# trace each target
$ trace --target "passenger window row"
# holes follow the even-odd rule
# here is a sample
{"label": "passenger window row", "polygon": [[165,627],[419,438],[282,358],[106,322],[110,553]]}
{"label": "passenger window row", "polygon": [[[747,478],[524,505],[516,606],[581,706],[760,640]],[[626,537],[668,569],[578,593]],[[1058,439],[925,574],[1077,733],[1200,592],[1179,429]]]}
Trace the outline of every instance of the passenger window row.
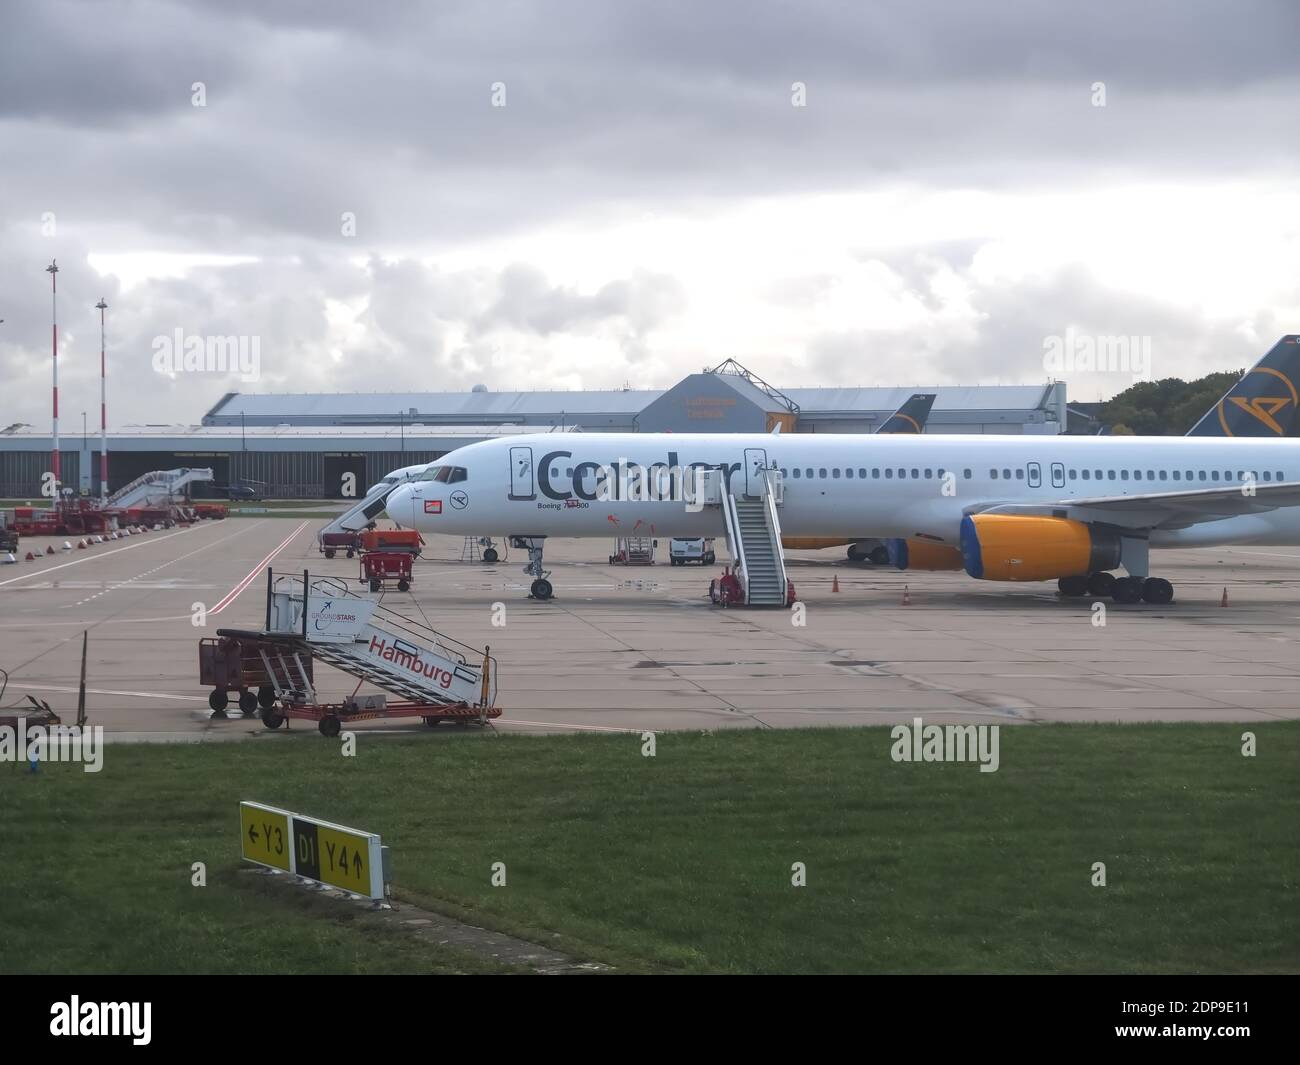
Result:
{"label": "passenger window row", "polygon": [[[1248,471],[1212,470],[1161,470],[1069,469],[1068,476],[1069,480],[1156,481],[1245,482]],[[783,478],[796,480],[811,479],[868,479],[868,470],[864,468],[783,468],[781,470]],[[869,475],[871,479],[941,479],[946,475],[943,468],[872,468]],[[1024,480],[1027,472],[1022,468],[989,468],[989,479]],[[1261,474],[1257,471],[1249,471],[1249,476],[1260,482],[1285,481],[1284,471],[1266,471]],[[970,480],[974,474],[969,467],[962,470],[963,479]]]}

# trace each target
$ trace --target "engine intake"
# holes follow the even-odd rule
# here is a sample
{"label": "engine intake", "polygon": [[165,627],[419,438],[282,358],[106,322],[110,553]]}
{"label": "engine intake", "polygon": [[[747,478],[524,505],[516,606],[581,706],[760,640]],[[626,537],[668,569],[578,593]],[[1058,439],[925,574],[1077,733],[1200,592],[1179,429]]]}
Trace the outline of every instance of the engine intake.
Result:
{"label": "engine intake", "polygon": [[978,514],[963,518],[960,534],[961,552],[967,574],[978,579],[1009,581],[1039,581],[1114,569],[1120,562],[1120,538],[1118,533],[1064,518],[1017,515]]}

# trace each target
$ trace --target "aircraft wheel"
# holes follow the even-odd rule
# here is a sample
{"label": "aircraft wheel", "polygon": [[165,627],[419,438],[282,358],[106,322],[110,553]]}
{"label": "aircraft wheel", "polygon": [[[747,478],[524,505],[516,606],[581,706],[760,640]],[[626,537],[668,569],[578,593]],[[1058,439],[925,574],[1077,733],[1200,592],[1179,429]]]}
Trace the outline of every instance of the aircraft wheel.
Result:
{"label": "aircraft wheel", "polygon": [[486,548],[483,553],[483,562],[490,564],[497,562],[499,557],[497,551],[493,548]]}
{"label": "aircraft wheel", "polygon": [[208,700],[210,709],[217,713],[223,713],[229,704],[229,698],[225,691],[214,689],[209,695]]}
{"label": "aircraft wheel", "polygon": [[1169,581],[1159,578],[1149,578],[1142,584],[1142,599],[1149,604],[1158,605],[1165,605],[1173,602],[1173,587]]}
{"label": "aircraft wheel", "polygon": [[1078,597],[1086,595],[1088,591],[1088,577],[1080,575],[1061,577],[1058,581],[1058,590],[1063,597]]}
{"label": "aircraft wheel", "polygon": [[1099,597],[1111,596],[1116,579],[1113,574],[1100,570],[1089,575],[1087,579],[1087,587],[1089,594]]}
{"label": "aircraft wheel", "polygon": [[858,544],[854,543],[849,545],[846,552],[848,560],[852,562],[858,562],[863,560],[865,556]]}
{"label": "aircraft wheel", "polygon": [[318,728],[321,734],[327,738],[335,738],[341,733],[341,723],[339,718],[334,715],[327,715],[319,721]]}
{"label": "aircraft wheel", "polygon": [[257,695],[257,700],[259,705],[262,709],[266,709],[274,705],[276,697],[274,687],[270,685],[263,685],[258,688]]}
{"label": "aircraft wheel", "polygon": [[549,600],[553,594],[553,588],[550,582],[542,577],[533,581],[531,586],[530,593],[532,597],[541,600]]}
{"label": "aircraft wheel", "polygon": [[889,561],[889,557],[888,550],[882,545],[872,549],[867,556],[872,563],[878,565],[887,565]]}
{"label": "aircraft wheel", "polygon": [[285,716],[273,707],[264,707],[261,712],[260,717],[263,724],[266,728],[273,730],[278,728],[285,722]]}
{"label": "aircraft wheel", "polygon": [[248,690],[240,691],[238,703],[241,713],[245,716],[252,716],[258,711],[258,695],[252,691]]}
{"label": "aircraft wheel", "polygon": [[1123,577],[1115,580],[1112,587],[1111,596],[1115,603],[1127,605],[1139,602],[1142,598],[1142,583],[1132,577]]}

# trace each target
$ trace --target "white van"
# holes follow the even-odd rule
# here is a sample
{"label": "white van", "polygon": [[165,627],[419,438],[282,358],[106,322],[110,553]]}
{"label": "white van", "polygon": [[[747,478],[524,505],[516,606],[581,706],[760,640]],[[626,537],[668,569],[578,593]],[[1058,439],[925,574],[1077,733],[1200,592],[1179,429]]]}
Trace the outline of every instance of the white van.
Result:
{"label": "white van", "polygon": [[714,538],[697,538],[679,539],[675,538],[670,541],[670,561],[672,565],[684,565],[690,562],[696,562],[706,565],[712,565],[716,560],[714,549]]}

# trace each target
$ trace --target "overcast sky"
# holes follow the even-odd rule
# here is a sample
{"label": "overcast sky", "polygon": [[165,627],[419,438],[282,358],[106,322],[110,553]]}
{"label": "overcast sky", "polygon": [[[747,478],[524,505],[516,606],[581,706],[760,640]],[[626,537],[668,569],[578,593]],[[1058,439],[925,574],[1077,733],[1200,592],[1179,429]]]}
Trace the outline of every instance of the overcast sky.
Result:
{"label": "overcast sky", "polygon": [[[1245,367],[1300,321],[1300,10],[1294,0],[1043,3],[1009,0],[842,2],[527,0],[145,2],[17,0],[5,5],[0,50],[0,420],[49,426],[50,260],[58,258],[64,432],[98,416],[98,298],[109,301],[110,422],[194,422],[226,391],[342,391],[658,387],[733,355],[776,386],[1042,382],[1046,339],[1064,334],[1149,336],[1155,378]],[[242,336],[259,343],[258,379],[154,369],[158,338]],[[1128,386],[1132,374],[1065,374],[1072,398],[1092,400]]]}

